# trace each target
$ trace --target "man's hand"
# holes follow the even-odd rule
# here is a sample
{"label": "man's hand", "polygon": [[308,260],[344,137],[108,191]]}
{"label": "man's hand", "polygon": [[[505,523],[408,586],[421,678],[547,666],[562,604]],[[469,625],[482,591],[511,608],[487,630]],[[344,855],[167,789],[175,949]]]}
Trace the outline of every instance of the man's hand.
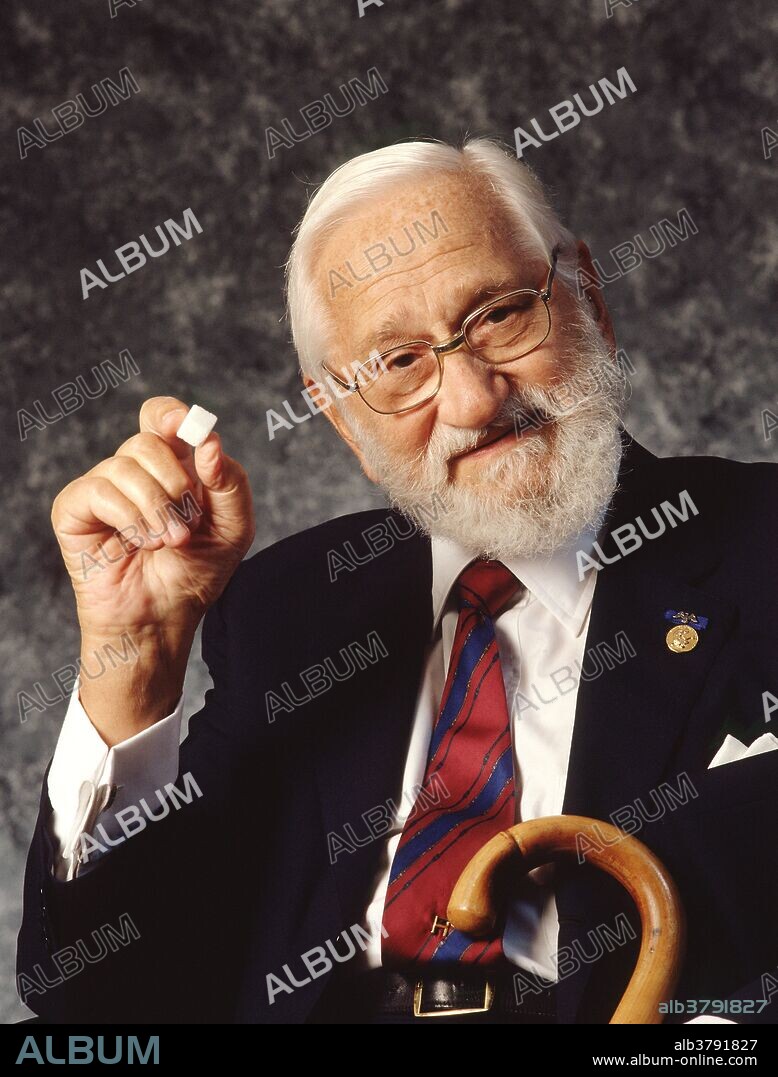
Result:
{"label": "man's hand", "polygon": [[95,667],[95,652],[107,645],[117,648],[123,635],[131,638],[139,653],[131,662],[111,668],[95,680],[81,677],[80,698],[93,723],[108,744],[115,744],[166,716],[180,693],[193,634],[205,610],[218,598],[252,542],[254,530],[250,488],[244,468],[223,453],[219,436],[213,432],[195,451],[174,435],[188,408],[173,397],[156,397],[145,402],[140,411],[140,431],[122,444],[112,456],[66,486],[56,498],[52,510],[52,522],[75,593],[82,636],[82,659],[86,672]]}

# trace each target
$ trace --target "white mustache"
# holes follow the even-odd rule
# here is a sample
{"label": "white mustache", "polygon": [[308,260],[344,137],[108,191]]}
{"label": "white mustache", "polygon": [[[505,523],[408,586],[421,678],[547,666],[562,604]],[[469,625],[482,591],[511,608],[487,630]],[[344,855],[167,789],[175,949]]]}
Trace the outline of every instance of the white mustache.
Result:
{"label": "white mustache", "polygon": [[[546,388],[535,385],[513,386],[510,393],[489,425],[476,429],[435,428],[424,451],[419,454],[419,461],[426,461],[433,467],[447,464],[453,456],[473,449],[498,429],[512,426],[519,431],[518,419],[525,429],[528,423],[540,426],[559,420],[570,422],[585,420],[593,414],[602,419],[603,410],[617,417],[624,391],[617,367],[602,353],[602,342],[596,331],[583,322],[576,327],[575,339],[569,346],[568,356],[572,357],[572,370]],[[517,437],[516,452],[522,451],[522,442]]]}
{"label": "white mustache", "polygon": [[436,428],[422,454],[431,465],[445,463],[455,456],[473,449],[501,429],[517,429],[516,421],[521,420],[525,424],[529,421],[540,426],[562,417],[570,418],[582,410],[588,397],[579,398],[572,404],[561,404],[554,394],[553,389],[546,390],[535,386],[529,386],[522,389],[514,389],[502,405],[489,426],[467,430]]}

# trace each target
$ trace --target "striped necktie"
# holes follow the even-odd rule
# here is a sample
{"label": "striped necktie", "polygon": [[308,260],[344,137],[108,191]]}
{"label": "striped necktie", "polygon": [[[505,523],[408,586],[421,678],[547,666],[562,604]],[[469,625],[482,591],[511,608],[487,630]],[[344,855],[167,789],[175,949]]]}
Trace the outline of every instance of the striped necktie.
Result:
{"label": "striped necktie", "polygon": [[[500,561],[472,561],[457,581],[459,615],[438,717],[433,728],[422,789],[407,820],[392,863],[383,916],[382,962],[389,967],[434,961],[488,964],[502,957],[502,939],[478,940],[447,927],[446,909],[453,886],[473,854],[494,835],[514,824],[514,783],[510,722],[493,620],[521,586],[513,574]],[[434,786],[445,791],[434,805],[424,792]]]}

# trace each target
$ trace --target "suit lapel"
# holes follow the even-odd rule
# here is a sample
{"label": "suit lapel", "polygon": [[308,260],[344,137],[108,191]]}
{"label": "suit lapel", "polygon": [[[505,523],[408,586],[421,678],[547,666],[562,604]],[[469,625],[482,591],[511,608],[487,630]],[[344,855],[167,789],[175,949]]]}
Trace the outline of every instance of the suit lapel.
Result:
{"label": "suit lapel", "polygon": [[[706,540],[711,491],[688,480],[685,484],[699,513],[652,540],[643,538],[641,547],[605,567],[598,573],[580,683],[563,811],[572,814],[607,814],[639,796],[645,797],[659,780],[671,777],[673,749],[716,657],[730,633],[735,613],[733,605],[700,585],[719,555]],[[628,438],[618,491],[599,543],[607,555],[616,549],[605,536],[640,516],[649,528],[657,529],[651,510],[665,501],[678,502],[679,482],[661,462]],[[691,651],[676,654],[667,647],[666,634],[673,624],[664,618],[666,610],[685,610],[708,618],[708,627],[699,633],[699,644]]]}
{"label": "suit lapel", "polygon": [[364,637],[371,631],[377,632],[388,655],[353,677],[345,687],[346,691],[336,700],[337,714],[330,709],[313,742],[315,772],[330,861],[329,873],[337,892],[342,919],[340,930],[362,920],[385,845],[381,835],[387,830],[393,803],[399,805],[404,771],[420,680],[432,626],[430,542],[427,538],[415,534],[363,570],[365,576],[341,596],[343,604],[338,617],[350,624],[351,638]]}
{"label": "suit lapel", "polygon": [[[651,792],[663,781],[677,787],[679,776],[675,755],[689,717],[704,688],[706,679],[731,634],[737,612],[731,603],[689,581],[703,577],[716,553],[705,542],[705,508],[709,506],[709,491],[688,486],[699,513],[604,569],[598,575],[586,645],[583,673],[591,677],[579,685],[563,812],[609,821],[610,814],[624,808],[623,824],[638,800],[652,813]],[[631,901],[602,873],[575,865],[561,871],[556,900],[560,919],[560,945],[565,946],[614,916],[619,906],[631,908]],[[641,515],[650,529],[656,526],[650,510],[667,499],[677,504],[677,490],[668,486],[668,471],[658,474],[661,463],[632,442],[628,450],[612,517],[603,530],[608,533]],[[672,624],[665,619],[665,610],[684,610],[709,618],[696,648],[684,653],[672,653],[664,638]],[[560,1003],[565,1020],[572,1020],[595,966],[584,964],[578,973],[560,985]],[[611,646],[610,657],[602,644]]]}
{"label": "suit lapel", "polygon": [[[612,566],[606,568],[597,584],[582,671],[594,678],[580,683],[563,811],[567,814],[583,814],[602,818],[638,797],[645,799],[658,782],[673,777],[672,757],[694,703],[700,695],[712,665],[731,630],[735,610],[730,603],[679,580],[653,566],[625,566],[625,571],[606,575]],[[672,625],[663,618],[666,609],[697,611],[710,619],[694,651],[674,654],[667,646],[665,635]]]}

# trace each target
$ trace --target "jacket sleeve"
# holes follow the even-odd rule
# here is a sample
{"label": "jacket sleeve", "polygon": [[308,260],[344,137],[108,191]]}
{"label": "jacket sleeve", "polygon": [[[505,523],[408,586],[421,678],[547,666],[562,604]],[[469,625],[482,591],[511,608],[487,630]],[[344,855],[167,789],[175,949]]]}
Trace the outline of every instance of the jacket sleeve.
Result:
{"label": "jacket sleeve", "polygon": [[231,716],[229,636],[218,605],[207,614],[203,631],[203,654],[213,682],[202,709],[190,720],[189,733],[181,747],[178,779],[150,809],[155,819],[140,811],[135,834],[119,842],[92,870],[65,883],[52,874],[57,852],[51,834],[51,809],[45,777],[40,810],[26,865],[23,920],[18,940],[17,985],[21,1000],[47,1022],[189,1022],[230,1020],[232,994],[238,984],[248,920],[246,872],[257,872],[257,858],[242,855],[239,839],[250,816],[263,812],[268,783],[258,777],[269,772],[266,753],[246,744]]}

